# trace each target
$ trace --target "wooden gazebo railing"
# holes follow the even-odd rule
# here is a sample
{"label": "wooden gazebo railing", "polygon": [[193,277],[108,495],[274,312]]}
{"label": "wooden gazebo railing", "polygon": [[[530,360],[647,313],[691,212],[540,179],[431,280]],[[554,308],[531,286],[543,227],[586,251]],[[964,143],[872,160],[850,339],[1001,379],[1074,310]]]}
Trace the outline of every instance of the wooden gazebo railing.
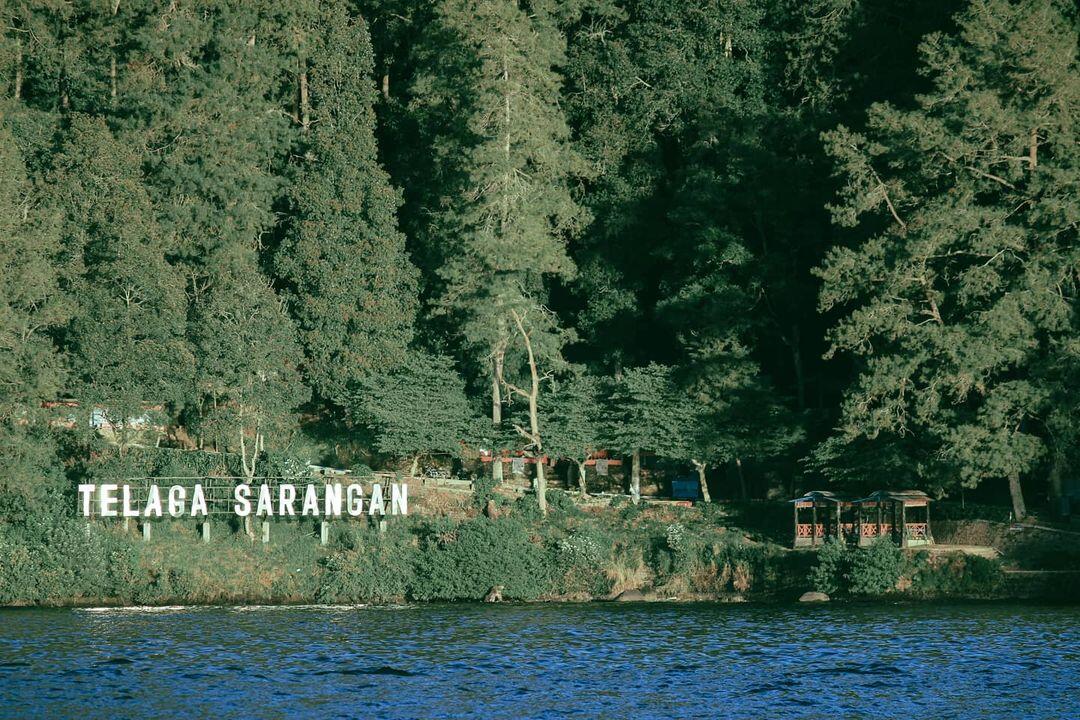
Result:
{"label": "wooden gazebo railing", "polygon": [[[914,547],[933,543],[928,514],[930,498],[920,491],[878,491],[865,498],[853,500],[829,491],[813,491],[792,501],[794,508],[794,547],[815,546],[832,536],[859,545],[867,545],[882,537],[890,538],[902,547]],[[909,511],[918,517],[909,518]]]}

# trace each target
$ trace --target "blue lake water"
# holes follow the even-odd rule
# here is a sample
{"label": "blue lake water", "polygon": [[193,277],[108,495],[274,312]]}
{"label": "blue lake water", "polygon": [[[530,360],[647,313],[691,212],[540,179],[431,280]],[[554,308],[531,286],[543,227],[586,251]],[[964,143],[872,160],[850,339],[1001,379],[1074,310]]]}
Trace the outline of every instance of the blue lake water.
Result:
{"label": "blue lake water", "polygon": [[0,718],[172,718],[176,717],[337,718],[653,718],[1080,718],[1080,608],[1003,604],[909,604],[794,606],[698,604],[556,604],[548,605],[422,605],[391,608],[184,608],[145,610],[0,609]]}

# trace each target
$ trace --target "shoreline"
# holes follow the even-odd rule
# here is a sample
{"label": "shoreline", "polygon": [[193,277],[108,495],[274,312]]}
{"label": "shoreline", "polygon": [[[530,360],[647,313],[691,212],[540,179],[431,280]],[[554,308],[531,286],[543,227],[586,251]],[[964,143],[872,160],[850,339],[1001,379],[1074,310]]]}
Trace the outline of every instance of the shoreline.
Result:
{"label": "shoreline", "polygon": [[[88,524],[77,519],[58,519],[36,532],[10,536],[0,559],[0,608],[112,608],[270,605],[377,606],[491,600],[551,604],[600,603],[632,599],[649,603],[791,605],[808,591],[825,592],[833,603],[992,601],[1080,602],[1080,573],[1072,562],[1028,563],[1003,530],[991,537],[977,521],[941,524],[949,543],[934,550],[889,547],[792,549],[782,544],[787,531],[782,514],[757,507],[755,516],[735,506],[637,506],[616,502],[606,506],[580,507],[565,494],[554,490],[549,515],[541,518],[531,497],[438,497],[427,493],[416,498],[415,515],[400,516],[385,525],[338,523],[320,539],[319,527],[305,522],[275,522],[268,543],[222,524],[209,538],[188,521],[162,522],[150,537],[114,522]],[[961,551],[980,537],[1006,554],[986,557]]]}
{"label": "shoreline", "polygon": [[202,609],[314,609],[337,610],[380,609],[418,609],[435,606],[497,606],[646,605],[724,605],[754,607],[793,607],[915,605],[967,604],[1022,604],[1064,606],[1080,606],[1080,598],[1048,595],[949,596],[922,597],[900,594],[871,597],[835,597],[826,601],[800,602],[798,597],[648,597],[638,600],[620,600],[613,598],[545,598],[533,600],[507,600],[496,602],[470,599],[458,600],[419,600],[401,599],[387,602],[321,603],[306,599],[279,601],[263,599],[239,599],[234,602],[217,601],[151,604],[110,603],[106,599],[96,598],[84,601],[63,601],[55,603],[20,603],[0,605],[0,610],[79,610],[89,612],[131,611],[148,612],[169,612]]}

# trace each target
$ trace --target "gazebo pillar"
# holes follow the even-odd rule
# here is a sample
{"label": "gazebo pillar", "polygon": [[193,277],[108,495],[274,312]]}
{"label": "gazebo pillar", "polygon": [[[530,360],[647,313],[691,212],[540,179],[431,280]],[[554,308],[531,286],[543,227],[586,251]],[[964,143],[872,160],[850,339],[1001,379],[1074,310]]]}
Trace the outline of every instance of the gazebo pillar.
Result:
{"label": "gazebo pillar", "polygon": [[817,525],[817,508],[816,499],[812,501],[812,512],[811,535],[811,545],[816,547],[817,541],[816,529]]}
{"label": "gazebo pillar", "polygon": [[793,502],[793,507],[794,523],[793,527],[794,537],[794,545],[798,546],[798,542],[799,508],[799,502]]}

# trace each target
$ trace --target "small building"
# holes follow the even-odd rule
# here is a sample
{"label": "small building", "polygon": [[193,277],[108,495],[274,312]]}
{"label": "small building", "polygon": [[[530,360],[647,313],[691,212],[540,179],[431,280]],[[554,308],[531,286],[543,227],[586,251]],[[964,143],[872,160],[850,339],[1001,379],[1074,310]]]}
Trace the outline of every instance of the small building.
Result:
{"label": "small building", "polygon": [[918,490],[903,491],[877,491],[865,498],[856,501],[858,521],[857,543],[861,546],[869,545],[880,537],[889,537],[901,547],[916,547],[934,544],[929,521],[929,496]]}
{"label": "small building", "polygon": [[876,491],[863,499],[854,499],[829,491],[812,491],[792,501],[794,508],[794,547],[815,547],[831,537],[837,537],[845,542],[862,546],[871,545],[878,537],[887,537],[903,548],[934,544],[929,522],[929,497],[923,491],[907,491]]}
{"label": "small building", "polygon": [[816,546],[830,537],[838,537],[847,540],[854,528],[853,519],[854,507],[851,499],[833,492],[816,490],[792,501],[794,509],[794,547]]}

